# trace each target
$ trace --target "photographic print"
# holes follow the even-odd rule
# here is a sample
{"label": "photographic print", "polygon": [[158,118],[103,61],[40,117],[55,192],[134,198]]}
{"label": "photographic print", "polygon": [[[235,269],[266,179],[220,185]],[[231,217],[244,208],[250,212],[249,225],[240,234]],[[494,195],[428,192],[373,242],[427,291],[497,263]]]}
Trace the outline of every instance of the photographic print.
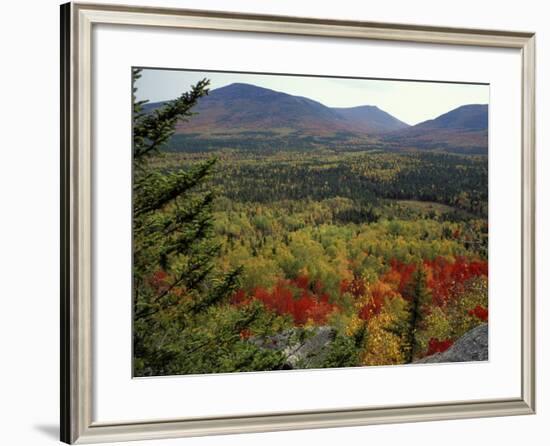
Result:
{"label": "photographic print", "polygon": [[488,359],[488,131],[489,85],[485,84],[141,68],[132,69],[133,172],[133,373],[135,377],[481,361]]}

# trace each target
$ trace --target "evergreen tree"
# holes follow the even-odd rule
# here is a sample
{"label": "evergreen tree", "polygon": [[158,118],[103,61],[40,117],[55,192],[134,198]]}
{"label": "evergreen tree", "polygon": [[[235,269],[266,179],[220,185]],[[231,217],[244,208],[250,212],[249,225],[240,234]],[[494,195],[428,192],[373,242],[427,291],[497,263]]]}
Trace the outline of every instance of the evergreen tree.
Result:
{"label": "evergreen tree", "polygon": [[416,268],[413,274],[412,279],[404,291],[404,295],[409,302],[409,320],[408,329],[406,335],[406,349],[405,353],[406,363],[411,363],[418,353],[417,333],[420,327],[422,320],[422,308],[429,303],[431,299],[431,295],[426,283],[427,275],[423,264],[419,263]]}
{"label": "evergreen tree", "polygon": [[143,111],[146,101],[136,101],[136,83],[141,71],[136,68],[133,72],[133,236],[134,372],[135,376],[273,369],[282,365],[280,354],[262,350],[250,343],[242,340],[240,335],[262,317],[263,308],[260,304],[237,308],[227,304],[228,298],[238,287],[240,268],[225,274],[218,273],[213,266],[221,248],[214,240],[212,211],[213,193],[207,188],[207,181],[212,174],[216,160],[212,159],[189,167],[167,172],[155,167],[155,163],[162,154],[160,150],[174,134],[176,123],[190,118],[193,114],[191,110],[200,98],[208,94],[208,80],[199,81],[190,91],[150,112]]}

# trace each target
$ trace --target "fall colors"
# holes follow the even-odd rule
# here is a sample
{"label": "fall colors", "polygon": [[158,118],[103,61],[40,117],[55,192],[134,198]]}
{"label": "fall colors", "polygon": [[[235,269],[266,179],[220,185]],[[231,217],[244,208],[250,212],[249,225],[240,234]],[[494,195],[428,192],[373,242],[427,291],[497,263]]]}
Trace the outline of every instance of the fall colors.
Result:
{"label": "fall colors", "polygon": [[[433,120],[412,127],[376,107],[361,107],[348,111],[327,107],[310,100],[242,84],[208,92],[208,81],[203,81],[174,100],[151,104],[134,99],[134,196],[133,211],[134,265],[134,376],[146,376],[405,364],[448,349],[460,336],[488,320],[487,105],[466,105]],[[140,69],[134,73],[134,95],[139,87]]]}

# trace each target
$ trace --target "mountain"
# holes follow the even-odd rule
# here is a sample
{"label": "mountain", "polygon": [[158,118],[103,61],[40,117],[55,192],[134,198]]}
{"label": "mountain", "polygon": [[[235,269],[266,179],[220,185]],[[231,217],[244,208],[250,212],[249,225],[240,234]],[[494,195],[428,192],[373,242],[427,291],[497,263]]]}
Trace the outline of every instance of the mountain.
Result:
{"label": "mountain", "polygon": [[366,105],[362,106],[347,108],[331,108],[335,111],[347,121],[351,125],[356,129],[364,132],[377,134],[408,128],[409,125],[399,120],[393,116],[377,107],[377,106]]}
{"label": "mountain", "polygon": [[455,129],[475,131],[476,130],[487,130],[488,126],[488,104],[471,104],[462,106],[441,115],[434,119],[425,121],[414,126],[411,128],[432,129]]}
{"label": "mountain", "polygon": [[402,149],[411,148],[432,150],[437,149],[461,153],[486,154],[488,150],[488,104],[471,104],[462,106],[441,115],[434,119],[425,121],[413,126],[383,135],[383,140],[390,145],[398,146]]}
{"label": "mountain", "polygon": [[[198,114],[184,123],[178,123],[175,133],[186,134],[235,134],[245,132],[274,132],[279,134],[298,133],[303,135],[318,136],[332,135],[343,132],[361,135],[379,133],[403,128],[407,125],[375,106],[365,106],[349,108],[330,108],[316,101],[304,97],[296,96],[249,84],[235,83],[211,91],[209,95],[200,99],[194,111]],[[163,103],[147,104],[146,109],[150,111]]]}
{"label": "mountain", "polygon": [[[464,105],[430,120],[411,126],[375,106],[368,105],[346,108],[331,108],[311,99],[243,83],[234,83],[211,91],[209,95],[200,99],[194,109],[195,115],[186,121],[176,123],[176,133],[165,149],[171,151],[205,151],[232,148],[255,151],[297,150],[323,148],[339,151],[358,151],[374,149],[398,151],[407,150],[441,150],[460,153],[486,154],[488,145],[488,106],[480,104]],[[161,106],[164,102],[145,104],[145,110],[150,111]]]}
{"label": "mountain", "polygon": [[219,133],[236,133],[244,131],[265,131],[286,133],[294,131],[317,134],[326,134],[350,130],[344,118],[334,111],[320,103],[307,98],[292,95],[248,84],[235,83],[212,91],[207,97],[201,98],[195,110],[199,114],[191,120],[179,126],[176,131],[180,133],[194,133],[198,132]]}

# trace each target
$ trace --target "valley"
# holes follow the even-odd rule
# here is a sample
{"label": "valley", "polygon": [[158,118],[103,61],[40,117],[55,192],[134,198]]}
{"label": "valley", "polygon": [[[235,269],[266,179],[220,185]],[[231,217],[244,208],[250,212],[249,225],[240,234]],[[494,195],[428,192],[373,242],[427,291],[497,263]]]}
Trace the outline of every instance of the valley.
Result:
{"label": "valley", "polygon": [[[197,373],[407,364],[446,350],[468,331],[488,321],[488,208],[487,105],[467,105],[412,127],[374,106],[333,109],[311,100],[244,84],[234,84],[214,90],[198,102],[191,115],[175,123],[175,132],[148,162],[149,175],[162,185],[201,174],[201,180],[149,221],[150,230],[172,231],[172,221],[181,221],[186,229],[180,233],[169,232],[173,245],[166,247],[168,253],[185,241],[188,254],[172,258],[169,253],[141,279],[150,294],[172,296],[171,308],[194,308],[194,298],[177,274],[182,267],[193,270],[193,259],[207,251],[212,258],[211,271],[219,271],[217,283],[233,278],[226,296],[194,316],[182,312],[186,336],[178,345],[188,345],[169,370],[145,357],[138,364],[137,375]],[[308,340],[323,339],[323,351],[312,351],[309,356],[290,360],[286,350]],[[210,241],[203,247],[190,247],[195,233]],[[145,110],[152,116],[166,104],[147,104]],[[202,205],[206,214],[197,221],[190,217]],[[161,322],[168,323],[172,309],[168,310]],[[204,345],[204,352],[194,350],[194,345]],[[185,351],[194,352],[186,360]],[[199,292],[216,289],[214,285]]]}

